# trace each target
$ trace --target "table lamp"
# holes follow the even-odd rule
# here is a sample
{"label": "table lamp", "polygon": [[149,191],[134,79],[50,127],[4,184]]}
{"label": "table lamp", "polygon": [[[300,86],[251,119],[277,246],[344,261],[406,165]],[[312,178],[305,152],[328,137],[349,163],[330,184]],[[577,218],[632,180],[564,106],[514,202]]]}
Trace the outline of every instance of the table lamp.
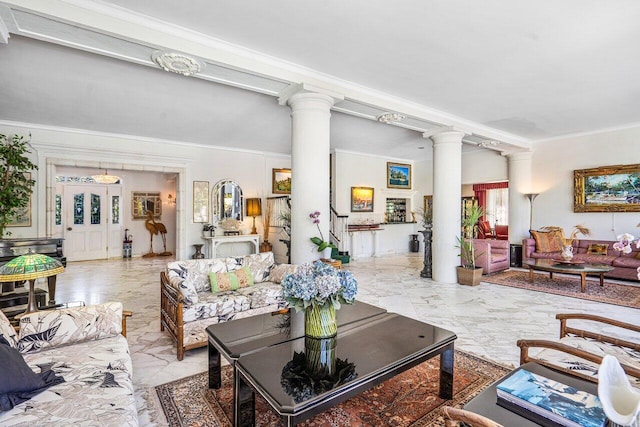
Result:
{"label": "table lamp", "polygon": [[28,253],[13,259],[6,264],[0,267],[0,282],[29,281],[28,301],[26,311],[19,316],[38,311],[37,304],[35,298],[35,280],[38,278],[43,278],[59,274],[64,271],[64,267],[61,262],[48,256],[34,253],[30,249]]}
{"label": "table lamp", "polygon": [[261,198],[248,198],[246,200],[247,212],[247,216],[253,217],[253,225],[251,230],[251,234],[257,234],[257,230],[255,224],[255,217],[261,215]]}

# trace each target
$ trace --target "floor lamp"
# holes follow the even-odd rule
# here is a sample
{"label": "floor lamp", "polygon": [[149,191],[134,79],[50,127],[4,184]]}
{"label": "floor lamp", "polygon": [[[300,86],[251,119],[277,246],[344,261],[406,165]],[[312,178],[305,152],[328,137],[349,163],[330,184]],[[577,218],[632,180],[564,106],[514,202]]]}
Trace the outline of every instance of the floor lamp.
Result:
{"label": "floor lamp", "polygon": [[533,203],[535,199],[539,194],[540,193],[528,193],[524,195],[528,198],[528,199],[530,203],[530,223],[529,230],[533,229],[532,228],[533,208]]}
{"label": "floor lamp", "polygon": [[34,253],[30,249],[28,253],[13,259],[6,264],[0,267],[0,282],[29,281],[28,302],[25,312],[19,316],[38,311],[37,304],[35,298],[35,280],[38,278],[43,278],[56,275],[64,271],[64,267],[61,262],[48,256]]}

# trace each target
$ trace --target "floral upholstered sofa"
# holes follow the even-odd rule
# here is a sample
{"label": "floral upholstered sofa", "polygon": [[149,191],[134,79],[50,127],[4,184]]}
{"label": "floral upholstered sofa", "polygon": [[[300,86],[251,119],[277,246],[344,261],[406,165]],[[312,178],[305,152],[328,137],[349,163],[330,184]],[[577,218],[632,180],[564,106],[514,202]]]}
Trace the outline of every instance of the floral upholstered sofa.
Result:
{"label": "floral upholstered sofa", "polygon": [[207,346],[206,326],[222,322],[276,311],[289,306],[282,296],[281,282],[287,274],[295,272],[297,266],[288,264],[276,265],[272,251],[240,257],[234,257],[177,261],[168,263],[165,271],[161,272],[161,329],[169,332],[176,342],[178,361],[183,359],[185,350]]}
{"label": "floral upholstered sofa", "polygon": [[[0,369],[30,370],[29,374],[50,378],[57,377],[55,382],[46,381],[46,388],[27,393],[24,389],[0,396],[0,426],[41,426],[45,425],[68,426],[138,426],[138,420],[132,378],[132,363],[126,338],[125,312],[120,302],[112,302],[92,306],[35,312],[20,318],[20,330],[18,334],[0,311],[0,334],[2,338],[3,356],[9,351],[16,355],[15,348],[22,356],[17,364],[6,362]],[[6,363],[16,365],[11,368]]]}

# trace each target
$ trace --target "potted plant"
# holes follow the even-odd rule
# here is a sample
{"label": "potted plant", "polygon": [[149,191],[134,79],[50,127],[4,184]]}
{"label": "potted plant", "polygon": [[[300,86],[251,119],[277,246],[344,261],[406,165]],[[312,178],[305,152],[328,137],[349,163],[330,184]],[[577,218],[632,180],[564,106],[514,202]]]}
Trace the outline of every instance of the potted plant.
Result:
{"label": "potted plant", "polygon": [[268,199],[264,205],[263,226],[263,241],[260,245],[260,252],[270,252],[273,248],[272,244],[268,240],[270,231],[270,227],[272,212],[272,206]]}
{"label": "potted plant", "polygon": [[10,235],[11,233],[5,231],[7,226],[19,209],[24,208],[28,205],[35,182],[27,172],[38,169],[37,165],[31,162],[26,154],[30,153],[28,141],[24,141],[24,136],[14,135],[10,138],[4,135],[0,134],[0,238],[3,238],[5,234]]}
{"label": "potted plant", "polygon": [[203,233],[204,237],[214,237],[215,235],[215,225],[210,223],[203,223]]}
{"label": "potted plant", "polygon": [[322,252],[323,259],[331,259],[331,250],[337,247],[331,242],[325,241],[319,226],[320,221],[319,217],[321,212],[316,211],[309,214],[310,218],[317,227],[320,237],[315,236],[309,239],[317,246],[317,252]]}
{"label": "potted plant", "polygon": [[476,234],[476,225],[478,221],[484,214],[483,208],[475,204],[467,210],[467,214],[463,219],[462,223],[463,233],[462,237],[457,237],[458,243],[457,247],[460,249],[461,266],[457,267],[458,278],[458,282],[463,285],[469,285],[474,286],[479,285],[483,271],[482,267],[476,267],[476,260],[481,254],[476,254],[473,240]]}

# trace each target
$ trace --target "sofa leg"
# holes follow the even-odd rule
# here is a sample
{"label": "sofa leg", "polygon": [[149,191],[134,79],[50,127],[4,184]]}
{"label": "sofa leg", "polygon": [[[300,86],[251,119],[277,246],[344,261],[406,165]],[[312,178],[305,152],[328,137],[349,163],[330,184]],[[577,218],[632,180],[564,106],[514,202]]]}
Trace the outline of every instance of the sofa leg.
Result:
{"label": "sofa leg", "polygon": [[177,357],[178,361],[182,361],[184,357],[184,347],[178,346],[177,349]]}

